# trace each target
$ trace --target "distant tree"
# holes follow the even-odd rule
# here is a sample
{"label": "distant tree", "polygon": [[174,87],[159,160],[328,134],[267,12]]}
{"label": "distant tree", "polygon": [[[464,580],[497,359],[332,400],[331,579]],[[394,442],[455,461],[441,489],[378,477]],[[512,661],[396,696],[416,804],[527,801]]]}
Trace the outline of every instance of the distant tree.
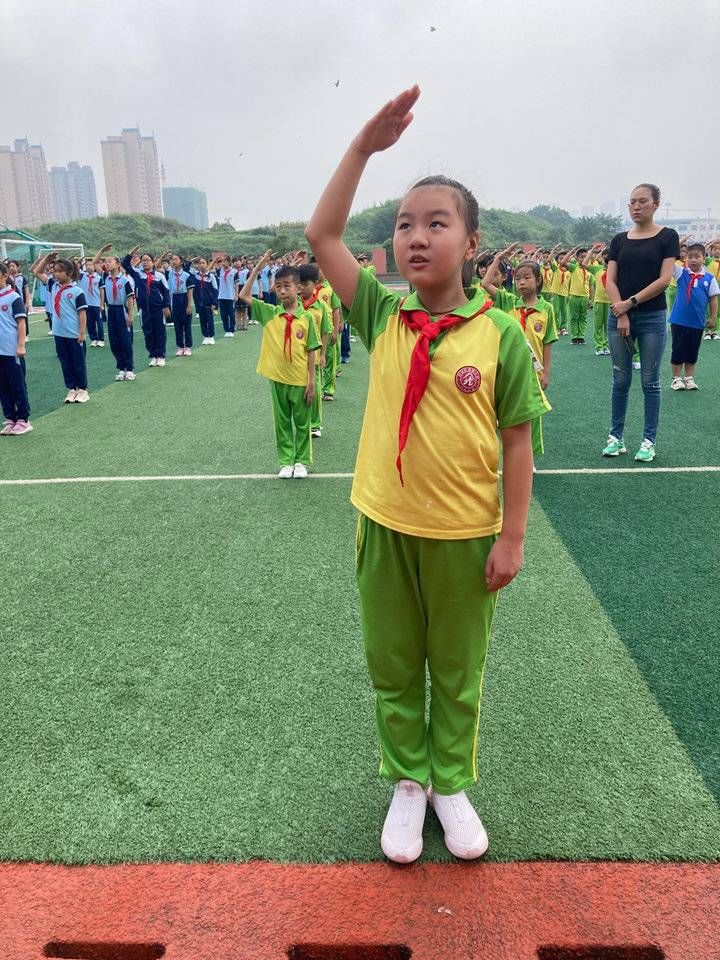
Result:
{"label": "distant tree", "polygon": [[572,240],[574,244],[590,244],[594,242],[602,242],[609,243],[613,236],[621,230],[621,222],[620,218],[604,214],[598,214],[591,217],[582,217],[573,221],[572,230]]}

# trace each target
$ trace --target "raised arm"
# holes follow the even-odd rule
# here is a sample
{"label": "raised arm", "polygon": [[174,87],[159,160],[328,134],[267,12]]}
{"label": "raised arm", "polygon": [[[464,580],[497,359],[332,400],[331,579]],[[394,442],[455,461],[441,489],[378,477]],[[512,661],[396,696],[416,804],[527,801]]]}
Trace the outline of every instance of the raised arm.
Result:
{"label": "raised arm", "polygon": [[386,104],[374,117],[369,120],[351,143],[321,197],[306,229],[305,235],[322,270],[342,302],[348,307],[352,304],[361,267],[343,241],[343,235],[357,188],[368,161],[373,153],[383,151],[394,145],[413,119],[412,108],[421,93],[416,84]]}
{"label": "raised arm", "polygon": [[252,287],[260,272],[266,264],[271,259],[271,252],[269,249],[253,268],[238,295],[238,299],[247,305],[252,304]]}

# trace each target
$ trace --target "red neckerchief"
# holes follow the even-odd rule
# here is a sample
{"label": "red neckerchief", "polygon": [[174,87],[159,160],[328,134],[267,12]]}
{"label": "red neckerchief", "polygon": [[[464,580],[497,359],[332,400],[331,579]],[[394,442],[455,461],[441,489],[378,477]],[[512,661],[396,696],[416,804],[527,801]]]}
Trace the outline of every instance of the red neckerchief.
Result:
{"label": "red neckerchief", "polygon": [[429,351],[429,345],[442,331],[475,318],[492,307],[492,300],[488,299],[481,308],[469,317],[452,313],[444,315],[435,322],[431,320],[430,315],[424,310],[404,310],[401,303],[399,311],[401,321],[411,330],[415,331],[419,334],[412,353],[399,426],[398,455],[396,463],[402,485],[404,486],[401,457],[407,441],[412,420],[426,390],[429,380],[431,363]]}
{"label": "red neckerchief", "polygon": [[605,269],[601,276],[601,281],[603,288],[606,288],[607,274],[607,269]]}
{"label": "red neckerchief", "polygon": [[155,281],[154,272],[149,272],[151,273],[146,273],[146,295],[149,307],[151,284]]}
{"label": "red neckerchief", "polygon": [[292,362],[292,322],[296,318],[294,314],[286,312],[281,314],[286,322],[284,336],[283,353],[290,362]]}
{"label": "red neckerchief", "polygon": [[93,276],[92,274],[88,274],[89,294],[93,294]]}
{"label": "red neckerchief", "polygon": [[54,297],[54,307],[55,313],[59,318],[60,314],[60,302],[62,294],[65,290],[70,288],[73,284],[63,284],[60,288]]}
{"label": "red neckerchief", "polygon": [[231,272],[232,268],[223,268],[223,282],[227,283],[227,277],[230,272]]}
{"label": "red neckerchief", "polygon": [[520,322],[523,330],[527,329],[526,328],[527,319],[531,314],[540,312],[534,307],[519,307],[520,318]]}
{"label": "red neckerchief", "polygon": [[119,278],[111,275],[110,280],[111,278],[113,288],[112,293],[113,300],[114,304],[117,304],[117,291]]}
{"label": "red neckerchief", "polygon": [[320,292],[319,288],[314,291],[314,293],[310,299],[306,301],[304,298],[302,298],[303,308],[308,309],[317,302],[319,301],[319,292]]}
{"label": "red neckerchief", "polygon": [[694,273],[688,270],[690,275],[690,279],[689,284],[687,290],[686,299],[688,303],[691,301],[693,287],[697,280],[698,280],[704,276],[704,272],[700,273]]}
{"label": "red neckerchief", "polygon": [[174,270],[175,277],[176,289],[175,293],[180,293],[179,288],[182,282],[182,270],[179,272]]}

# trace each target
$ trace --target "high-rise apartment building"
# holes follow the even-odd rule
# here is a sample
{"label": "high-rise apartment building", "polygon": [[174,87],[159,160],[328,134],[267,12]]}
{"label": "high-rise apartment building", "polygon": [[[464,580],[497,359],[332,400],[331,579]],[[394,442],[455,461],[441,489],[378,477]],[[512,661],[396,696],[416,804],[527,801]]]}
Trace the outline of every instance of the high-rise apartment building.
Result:
{"label": "high-rise apartment building", "polygon": [[98,209],[94,174],[92,168],[87,165],[82,166],[76,161],[70,161],[66,167],[52,167],[50,171],[50,181],[55,222],[66,222],[78,219],[90,219],[98,216]]}
{"label": "high-rise apartment building", "polygon": [[144,213],[163,215],[160,179],[160,168],[156,143],[154,137],[142,136],[138,128],[123,129],[120,136],[110,136],[101,142],[108,209],[108,213]]}
{"label": "high-rise apartment building", "polygon": [[31,144],[25,139],[16,139],[13,147],[0,145],[0,222],[12,228],[34,228],[53,219],[49,178],[43,147],[38,144]]}
{"label": "high-rise apartment building", "polygon": [[163,204],[165,216],[177,220],[181,223],[197,229],[207,229],[209,225],[206,193],[192,187],[163,187]]}

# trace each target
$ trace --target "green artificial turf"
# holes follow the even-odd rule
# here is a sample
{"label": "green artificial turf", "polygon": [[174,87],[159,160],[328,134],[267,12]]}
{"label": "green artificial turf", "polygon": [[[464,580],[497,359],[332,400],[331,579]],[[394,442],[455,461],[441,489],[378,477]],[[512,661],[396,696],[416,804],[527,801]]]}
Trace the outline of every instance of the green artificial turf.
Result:
{"label": "green artificial turf", "polygon": [[[267,858],[306,861],[375,859],[390,786],[378,779],[372,691],[366,676],[353,574],[354,525],[347,478],[306,481],[174,481],[2,487],[5,594],[0,632],[5,680],[0,716],[4,744],[0,756],[0,859],[96,862]],[[486,676],[480,746],[480,783],[470,792],[488,826],[491,859],[586,858],[710,860],[720,858],[720,816],[714,795],[718,737],[712,582],[718,559],[707,508],[714,502],[715,475],[638,476],[538,477],[529,530],[526,569],[501,598]],[[254,373],[260,334],[255,329],[158,370],[143,369],[135,383],[113,383],[109,352],[89,351],[91,402],[51,409],[64,394],[51,340],[32,339],[28,367],[35,431],[23,438],[2,438],[1,477],[270,472],[276,470],[267,385]],[[597,457],[606,429],[608,363],[564,342],[557,347],[544,466],[611,466]],[[359,343],[339,382],[338,401],[326,408],[325,433],[316,446],[316,471],[351,471],[364,402],[367,362]],[[720,345],[710,344],[702,393],[678,397],[674,417],[664,412],[662,462],[683,463],[686,432],[675,424],[684,403],[712,410],[711,370],[720,368]],[[719,462],[709,420],[696,425],[706,448],[688,451],[688,462]],[[680,504],[696,535],[694,551],[673,549]],[[426,859],[448,857],[432,815],[426,833]],[[685,597],[693,600],[690,629],[677,630]]]}

